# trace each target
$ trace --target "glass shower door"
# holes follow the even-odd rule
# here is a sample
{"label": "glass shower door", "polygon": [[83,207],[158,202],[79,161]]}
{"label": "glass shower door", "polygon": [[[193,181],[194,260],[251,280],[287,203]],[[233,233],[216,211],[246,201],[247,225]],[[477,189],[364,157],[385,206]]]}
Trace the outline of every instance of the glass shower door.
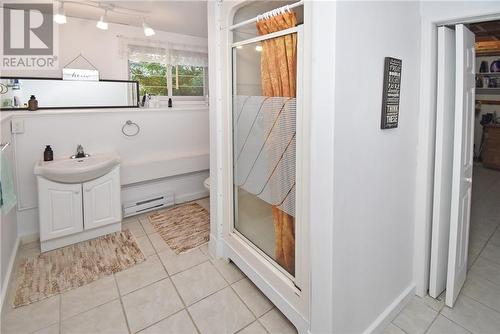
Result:
{"label": "glass shower door", "polygon": [[293,36],[296,44],[297,33],[247,43],[242,42],[233,47],[233,106],[232,110],[233,130],[233,157],[234,231],[238,234],[283,272],[295,277],[295,244],[296,132],[296,94],[295,90],[296,68],[296,58],[289,54],[289,59],[283,63],[288,66],[281,72],[276,69],[277,64],[274,57],[266,58],[272,50],[266,49],[271,43],[280,43]]}

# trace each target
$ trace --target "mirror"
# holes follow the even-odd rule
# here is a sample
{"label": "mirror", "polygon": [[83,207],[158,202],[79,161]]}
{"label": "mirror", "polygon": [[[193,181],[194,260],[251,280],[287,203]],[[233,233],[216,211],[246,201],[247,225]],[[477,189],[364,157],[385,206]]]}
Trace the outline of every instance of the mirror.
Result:
{"label": "mirror", "polygon": [[43,78],[0,77],[0,110],[12,110],[27,109],[27,103],[31,95],[34,95],[38,101],[39,109],[60,108],[97,108],[126,107],[139,107],[138,85],[137,81],[102,80],[100,81],[71,81],[59,79]]}

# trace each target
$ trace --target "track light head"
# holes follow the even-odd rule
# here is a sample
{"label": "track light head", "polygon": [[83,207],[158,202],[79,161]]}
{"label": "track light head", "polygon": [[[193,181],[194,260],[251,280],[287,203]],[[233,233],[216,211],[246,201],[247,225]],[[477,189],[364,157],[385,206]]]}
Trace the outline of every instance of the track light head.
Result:
{"label": "track light head", "polygon": [[107,19],[107,9],[105,9],[105,11],[103,15],[101,16],[99,21],[97,22],[96,27],[102,30],[108,30],[109,27]]}
{"label": "track light head", "polygon": [[54,20],[57,24],[63,24],[67,23],[67,19],[65,13],[64,6],[64,2],[60,0],[60,4],[58,9],[56,13],[53,18]]}
{"label": "track light head", "polygon": [[143,21],[143,24],[142,24],[144,32],[144,35],[148,37],[151,36],[155,35],[155,33],[154,29],[153,29]]}

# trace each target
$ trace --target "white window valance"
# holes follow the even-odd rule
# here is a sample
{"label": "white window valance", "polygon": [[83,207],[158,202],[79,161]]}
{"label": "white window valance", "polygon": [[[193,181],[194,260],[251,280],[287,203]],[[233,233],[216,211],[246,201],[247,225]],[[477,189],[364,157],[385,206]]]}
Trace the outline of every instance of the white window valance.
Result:
{"label": "white window valance", "polygon": [[168,42],[136,38],[128,38],[119,36],[120,42],[120,52],[122,57],[132,60],[139,61],[157,62],[172,65],[190,65],[208,67],[208,52],[206,47]]}
{"label": "white window valance", "polygon": [[208,57],[206,53],[204,53],[182,50],[177,50],[173,49],[175,50],[170,50],[169,54],[170,64],[173,65],[186,65],[199,66],[208,67]]}
{"label": "white window valance", "polygon": [[129,60],[136,61],[152,62],[164,64],[168,64],[168,55],[166,49],[159,47],[142,46],[134,45],[128,45],[127,55]]}

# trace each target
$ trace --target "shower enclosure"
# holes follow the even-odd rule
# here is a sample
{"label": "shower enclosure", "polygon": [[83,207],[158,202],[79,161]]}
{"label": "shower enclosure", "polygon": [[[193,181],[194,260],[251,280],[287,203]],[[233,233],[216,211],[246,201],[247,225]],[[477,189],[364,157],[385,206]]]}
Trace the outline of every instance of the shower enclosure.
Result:
{"label": "shower enclosure", "polygon": [[[261,63],[264,42],[275,43],[277,38],[283,39],[290,36],[281,36],[265,40],[240,44],[233,48],[233,107],[232,111],[233,127],[233,171],[234,193],[234,226],[237,231],[268,258],[286,271],[292,277],[295,273],[295,205],[296,165],[296,92],[287,96],[263,96],[261,68],[266,69]],[[295,69],[291,69],[294,77],[296,76]]]}
{"label": "shower enclosure", "polygon": [[300,230],[301,222],[297,214],[298,209],[296,196],[297,188],[297,164],[298,158],[297,141],[301,136],[297,131],[300,94],[300,70],[296,70],[301,59],[298,51],[301,47],[301,26],[294,26],[289,28],[252,38],[238,41],[232,44],[232,171],[233,197],[233,232],[294,283],[296,288],[301,289],[296,274],[297,261],[300,261],[300,238],[296,238]]}
{"label": "shower enclosure", "polygon": [[[227,26],[222,28],[222,39],[227,41],[224,54],[223,81],[223,105],[226,112],[221,117],[224,140],[221,147],[222,169],[223,254],[235,263],[262,292],[300,329],[308,328],[309,310],[309,231],[307,222],[309,215],[309,190],[307,180],[309,169],[309,114],[303,111],[304,98],[303,93],[303,12],[302,3],[257,1],[244,3],[222,3],[229,19]],[[283,7],[276,9],[276,4]]]}

